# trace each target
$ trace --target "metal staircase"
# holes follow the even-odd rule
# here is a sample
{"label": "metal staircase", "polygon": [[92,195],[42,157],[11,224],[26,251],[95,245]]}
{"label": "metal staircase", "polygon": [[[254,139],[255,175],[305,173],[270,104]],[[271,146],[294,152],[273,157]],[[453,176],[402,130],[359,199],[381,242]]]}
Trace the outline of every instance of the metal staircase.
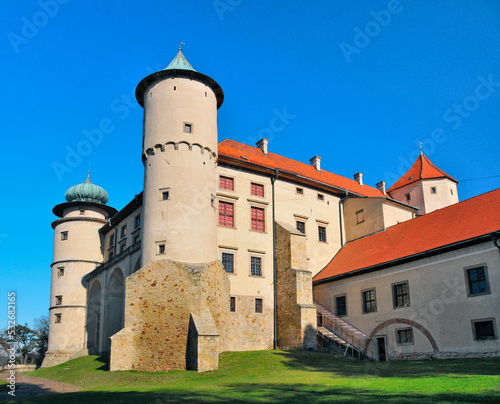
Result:
{"label": "metal staircase", "polygon": [[318,319],[318,325],[317,329],[318,335],[326,347],[341,355],[361,359],[373,359],[373,353],[368,347],[367,343],[369,337],[361,331],[335,315],[319,304],[314,303],[317,309]]}

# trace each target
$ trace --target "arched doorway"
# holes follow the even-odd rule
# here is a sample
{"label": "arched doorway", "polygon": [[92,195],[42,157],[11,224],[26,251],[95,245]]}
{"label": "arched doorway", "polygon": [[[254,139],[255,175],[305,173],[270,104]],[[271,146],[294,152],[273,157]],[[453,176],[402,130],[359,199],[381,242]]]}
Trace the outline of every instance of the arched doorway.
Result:
{"label": "arched doorway", "polygon": [[92,285],[90,290],[88,303],[87,306],[87,346],[90,354],[94,354],[99,353],[100,326],[101,318],[101,285],[99,281],[95,281]]}
{"label": "arched doorway", "polygon": [[123,328],[124,310],[124,291],[125,281],[121,268],[116,268],[113,272],[109,280],[108,285],[106,303],[106,322],[104,344],[104,350],[109,352],[111,347],[110,342],[110,337]]}

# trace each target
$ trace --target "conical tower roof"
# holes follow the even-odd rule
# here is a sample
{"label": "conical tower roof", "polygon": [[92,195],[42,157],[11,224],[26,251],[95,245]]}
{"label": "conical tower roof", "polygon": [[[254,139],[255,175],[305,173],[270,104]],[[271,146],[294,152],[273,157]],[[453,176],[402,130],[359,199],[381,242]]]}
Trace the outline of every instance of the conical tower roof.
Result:
{"label": "conical tower roof", "polygon": [[164,70],[167,70],[178,69],[196,71],[188,61],[184,55],[182,51],[181,46],[179,46],[179,49],[177,54],[173,60],[170,63]]}
{"label": "conical tower roof", "polygon": [[416,160],[410,169],[386,191],[390,193],[395,190],[424,179],[432,179],[447,178],[456,183],[458,183],[458,181],[436,166],[422,153],[421,153]]}

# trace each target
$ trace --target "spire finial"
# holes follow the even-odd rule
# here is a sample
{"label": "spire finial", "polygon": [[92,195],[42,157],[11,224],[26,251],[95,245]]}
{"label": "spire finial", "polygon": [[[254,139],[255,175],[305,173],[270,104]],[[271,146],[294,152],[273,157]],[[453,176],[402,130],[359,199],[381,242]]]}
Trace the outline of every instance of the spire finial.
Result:
{"label": "spire finial", "polygon": [[419,142],[420,148],[420,155],[423,155],[422,144],[422,142]]}
{"label": "spire finial", "polygon": [[90,178],[90,160],[89,163],[88,174],[88,178]]}
{"label": "spire finial", "polygon": [[179,41],[179,49],[177,50],[182,51],[182,44],[186,44],[183,42]]}

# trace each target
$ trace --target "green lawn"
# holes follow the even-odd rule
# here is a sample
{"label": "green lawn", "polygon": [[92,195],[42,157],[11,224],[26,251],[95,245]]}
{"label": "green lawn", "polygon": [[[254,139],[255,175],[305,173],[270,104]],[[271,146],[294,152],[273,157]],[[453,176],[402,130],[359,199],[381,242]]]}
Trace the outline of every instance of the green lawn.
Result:
{"label": "green lawn", "polygon": [[500,359],[376,363],[350,360],[328,354],[302,351],[259,351],[253,352],[223,353],[220,357],[220,370],[204,373],[177,371],[165,373],[136,372],[132,371],[110,372],[105,370],[105,365],[98,356],[83,357],[49,369],[41,369],[28,374],[82,386],[86,391],[17,401],[24,403],[145,403],[162,404],[188,401],[193,402],[251,403],[260,402],[295,402],[305,404],[336,401],[340,402],[365,403],[392,402],[396,403],[455,402],[500,402]]}

